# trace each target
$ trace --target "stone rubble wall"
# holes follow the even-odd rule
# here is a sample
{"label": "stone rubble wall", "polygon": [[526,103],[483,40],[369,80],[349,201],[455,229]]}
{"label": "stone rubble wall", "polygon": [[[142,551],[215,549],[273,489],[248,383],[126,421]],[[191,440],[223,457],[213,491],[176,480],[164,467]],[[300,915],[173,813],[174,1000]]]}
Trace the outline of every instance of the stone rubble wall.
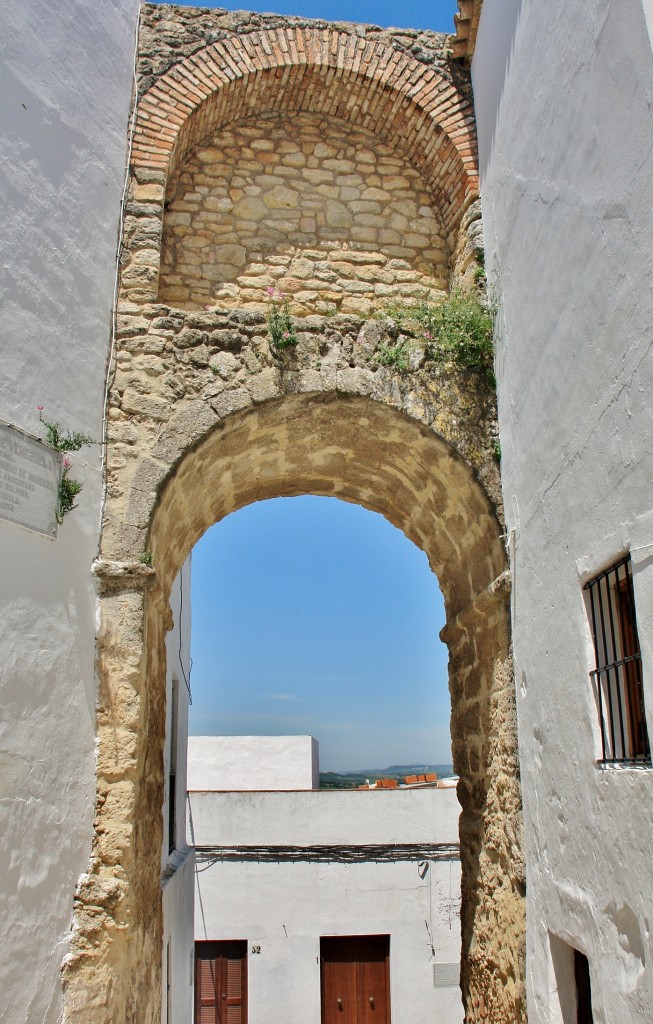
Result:
{"label": "stone rubble wall", "polygon": [[417,170],[371,133],[331,119],[301,113],[289,119],[280,115],[222,129],[206,146],[200,146],[168,185],[159,289],[160,301],[191,310],[214,304],[226,308],[266,302],[266,288],[279,288],[290,300],[290,312],[296,315],[327,311],[368,315],[388,303],[441,299],[449,286],[448,250],[443,220]]}
{"label": "stone rubble wall", "polygon": [[[437,290],[443,279],[440,252],[447,254],[449,287],[472,287],[480,249],[477,232],[480,215],[473,111],[468,75],[447,57],[447,37],[432,33],[395,32],[368,26],[323,23],[299,19],[146,5],[143,9],[138,83],[139,97],[131,159],[134,176],[126,209],[121,297],[134,302],[173,301],[168,285],[183,291],[185,282],[166,282],[168,267],[175,264],[174,246],[168,249],[163,288],[158,289],[165,200],[184,201],[177,193],[177,182],[200,147],[212,148],[219,132],[271,114],[291,131],[299,114],[322,116],[338,136],[343,124],[371,134],[387,159],[403,164],[399,177],[422,178],[418,191],[429,192],[429,202],[419,202],[418,210],[429,207],[445,229],[438,246],[435,231],[409,228],[417,220],[407,208],[398,214],[408,220],[409,229],[360,220],[380,215],[376,207],[341,212],[332,206],[326,231],[344,227],[343,221],[352,215],[349,248],[377,246],[387,259],[402,258],[385,248],[438,253],[427,273]],[[247,265],[209,258],[201,262],[215,282],[233,286],[233,280],[220,281],[220,265],[239,270]],[[379,202],[375,199],[346,199],[339,189],[359,186],[313,182],[339,191],[322,197],[335,202]],[[326,167],[286,168],[282,174],[277,177],[300,179],[308,171],[334,170]],[[302,245],[313,232],[300,228]],[[425,273],[408,259],[410,272]],[[174,301],[183,306],[189,301],[185,295]],[[229,212],[217,206],[206,213]],[[423,293],[431,282],[418,282]],[[386,241],[373,237],[384,230]]]}
{"label": "stone rubble wall", "polygon": [[[397,339],[397,325],[365,317],[377,302],[472,284],[482,241],[473,114],[467,75],[448,60],[444,36],[218,11],[146,5],[142,17],[138,93],[122,251],[115,354],[109,393],[107,496],[101,544],[101,627],[99,640],[98,793],[94,849],[89,874],[80,882],[71,953],[65,972],[68,1024],[155,1024],[160,1014],[162,914],[159,869],[162,838],[165,648],[170,586],[194,543],[216,521],[254,500],[303,493],[334,495],[382,513],[425,551],[442,587],[447,610],[454,765],[461,778],[463,993],[467,1024],[519,1024],[523,1019],[523,867],[519,855],[520,805],[511,698],[510,637],[499,475],[495,454],[495,396],[484,374],[432,361],[414,344],[406,372],[383,364],[378,353]],[[278,352],[270,342],[265,305],[269,286],[285,290],[296,313],[297,346]]]}
{"label": "stone rubble wall", "polygon": [[[103,531],[103,550],[113,558],[136,560],[148,546],[151,510],[168,471],[197,437],[188,430],[204,430],[236,413],[294,392],[361,395],[398,406],[428,422],[474,471],[496,507],[500,507],[500,486],[496,461],[493,455],[495,402],[482,373],[456,371],[450,366],[426,362],[423,348],[414,347],[413,372],[402,374],[380,365],[376,352],[380,344],[392,344],[397,334],[393,323],[343,315],[307,317],[299,321],[298,346],[278,353],[270,344],[266,312],[259,309],[187,311],[149,303],[118,317],[119,348],[109,411],[108,499]],[[473,567],[463,592],[453,601],[456,608],[468,602],[489,573],[485,561]],[[479,519],[468,522],[470,536],[478,528]],[[500,563],[494,562],[489,574],[502,572]],[[442,491],[443,508],[449,504]]]}
{"label": "stone rubble wall", "polygon": [[472,91],[469,73],[456,62],[449,59],[453,40],[449,35],[428,30],[387,28],[369,24],[346,22],[334,22],[243,10],[233,12],[221,8],[181,7],[173,5],[144,3],[142,9],[137,66],[137,82],[140,95],[144,95],[163,75],[207,47],[249,33],[291,28],[314,33],[341,31],[360,40],[407,55],[421,63],[424,69],[434,68],[463,95],[468,103],[472,105]]}

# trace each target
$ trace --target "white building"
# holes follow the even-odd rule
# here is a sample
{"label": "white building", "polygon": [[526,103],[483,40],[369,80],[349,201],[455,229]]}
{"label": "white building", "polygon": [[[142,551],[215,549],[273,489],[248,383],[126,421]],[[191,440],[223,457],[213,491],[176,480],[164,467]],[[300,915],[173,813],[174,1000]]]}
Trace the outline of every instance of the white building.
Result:
{"label": "white building", "polygon": [[[106,365],[109,357],[121,199],[124,182],[138,5],[136,0],[112,0],[100,6],[79,0],[50,4],[3,0],[0,46],[0,192],[2,212],[0,243],[0,419],[43,438],[36,406],[44,406],[44,417],[97,439],[102,439]],[[95,754],[97,685],[95,672],[96,588],[90,569],[98,549],[102,492],[101,448],[95,445],[70,454],[72,476],[84,484],[76,510],[63,521],[55,540],[0,520],[0,896],[0,1018],[10,1024],[57,1024],[62,1014],[61,962],[67,951],[75,889],[89,862],[96,793]]]}
{"label": "white building", "polygon": [[[652,158],[650,149],[653,11],[650,0],[484,0],[472,67],[480,149],[481,186],[488,266],[499,304],[497,370],[505,506],[513,576],[513,621],[527,862],[529,1016],[532,1024],[574,1023],[574,949],[586,959],[595,1021],[642,1024],[653,1018],[651,808],[653,781],[642,752],[642,720],[653,730],[653,633],[651,353]],[[40,4],[4,0],[0,51],[1,327],[0,418],[38,434],[38,404],[53,421],[100,439],[103,433],[105,371],[111,348],[113,295],[137,24],[137,0]],[[0,703],[0,847],[3,945],[0,960],[0,1017],[9,1024],[57,1024],[63,1012],[60,967],[67,952],[75,888],[89,866],[94,810],[97,681],[95,671],[96,591],[90,568],[97,552],[102,501],[101,450],[89,447],[72,457],[74,476],[85,484],[77,510],[61,525],[56,541],[0,521]],[[630,555],[642,668],[644,715],[621,741],[619,716],[608,712],[608,695],[625,697],[627,681],[591,683],[596,664],[585,584]],[[172,965],[168,989],[185,1014],[190,998],[190,932],[176,933],[179,899],[193,866],[180,831],[174,854],[162,849],[165,930],[162,957]],[[376,802],[395,800],[394,793],[364,793],[354,797]],[[410,870],[404,862],[380,865],[388,872]],[[625,649],[618,627],[610,647]],[[319,874],[309,862],[291,867]]]}
{"label": "white building", "polygon": [[[594,1021],[642,1024],[653,1019],[653,972],[650,935],[653,916],[652,820],[653,777],[642,726],[653,735],[653,358],[652,226],[653,166],[651,103],[653,99],[652,8],[650,0],[564,0],[484,0],[472,68],[480,150],[481,189],[487,261],[499,304],[496,352],[504,501],[513,577],[512,611],[527,863],[527,965],[529,1024],[575,1022],[574,959],[580,978],[590,976]],[[597,621],[598,667],[635,655],[624,580],[628,564],[589,590],[584,587],[626,556],[630,557],[641,658],[590,677],[597,664],[592,638],[592,600]],[[643,681],[644,714],[639,709],[638,663]]]}
{"label": "white building", "polygon": [[173,628],[168,632],[166,640],[167,673],[166,684],[168,712],[164,756],[166,787],[164,807],[164,836],[161,853],[161,878],[163,905],[162,1022],[168,1024],[192,1022],[194,955],[193,920],[194,852],[188,844],[186,830],[187,754],[190,685],[191,562],[190,558],[184,565],[172,588],[170,604],[173,616]]}
{"label": "white building", "polygon": [[214,790],[218,787],[223,790],[296,790],[319,789],[319,745],[315,738],[308,736],[189,736],[188,741],[188,790]]}
{"label": "white building", "polygon": [[[459,1024],[463,1017],[459,986],[460,954],[458,818],[460,808],[454,791],[432,788],[365,791],[317,791],[309,787],[287,790],[288,764],[304,765],[304,777],[311,775],[311,737],[190,738],[189,779],[200,779],[203,790],[189,792],[189,823],[196,856],[195,927],[197,958],[196,995],[207,1015],[228,965],[235,989],[225,986],[225,996],[235,1006],[242,998],[250,1020],[312,1024],[350,1019],[351,1000],[359,1000],[380,1014],[383,1002],[389,999],[390,1019],[423,1024],[436,1020],[444,1024]],[[222,746],[245,751],[245,763],[259,744],[267,791],[257,791],[255,777],[232,762],[241,791],[225,792],[220,775],[213,775],[213,790],[202,758],[218,763]]]}

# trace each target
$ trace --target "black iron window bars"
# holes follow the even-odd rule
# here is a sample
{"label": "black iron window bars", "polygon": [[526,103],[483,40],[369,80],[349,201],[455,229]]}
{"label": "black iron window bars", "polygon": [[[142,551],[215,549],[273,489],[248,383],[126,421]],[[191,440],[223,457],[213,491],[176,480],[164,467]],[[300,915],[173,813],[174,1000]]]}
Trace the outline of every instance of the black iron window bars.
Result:
{"label": "black iron window bars", "polygon": [[637,631],[630,554],[583,585],[588,597],[588,607],[597,667],[590,672],[595,689],[601,728],[602,756],[599,763],[651,764],[651,755],[644,706],[640,649]]}

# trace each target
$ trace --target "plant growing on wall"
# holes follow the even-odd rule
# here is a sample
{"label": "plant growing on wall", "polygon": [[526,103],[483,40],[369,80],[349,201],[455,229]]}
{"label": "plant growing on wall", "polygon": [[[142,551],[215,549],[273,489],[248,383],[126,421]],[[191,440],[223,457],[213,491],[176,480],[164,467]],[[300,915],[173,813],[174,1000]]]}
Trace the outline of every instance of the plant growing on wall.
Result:
{"label": "plant growing on wall", "polygon": [[379,364],[388,367],[392,367],[402,372],[408,371],[410,364],[410,345],[407,338],[401,337],[392,343],[388,344],[380,341],[374,352],[374,357]]}
{"label": "plant growing on wall", "polygon": [[[82,433],[66,431],[56,422],[47,421],[43,417],[43,406],[38,406],[39,418],[46,430],[46,442],[58,452],[70,452],[80,450],[82,446],[98,443],[94,439]],[[69,475],[72,465],[70,459],[64,457],[55,515],[58,523],[61,524],[66,514],[76,507],[75,498],[82,490],[83,484]]]}
{"label": "plant growing on wall", "polygon": [[[453,364],[464,369],[483,370],[491,386],[495,384],[493,369],[493,316],[491,308],[477,295],[455,292],[442,302],[437,304],[424,301],[411,305],[393,305],[385,308],[384,315],[393,319],[401,331],[408,331],[424,348],[426,358],[436,362]],[[401,344],[408,345],[406,340]]]}
{"label": "plant growing on wall", "polygon": [[288,302],[282,291],[271,286],[267,289],[268,299],[268,327],[271,345],[277,349],[283,349],[297,345],[298,340],[296,330],[290,315]]}

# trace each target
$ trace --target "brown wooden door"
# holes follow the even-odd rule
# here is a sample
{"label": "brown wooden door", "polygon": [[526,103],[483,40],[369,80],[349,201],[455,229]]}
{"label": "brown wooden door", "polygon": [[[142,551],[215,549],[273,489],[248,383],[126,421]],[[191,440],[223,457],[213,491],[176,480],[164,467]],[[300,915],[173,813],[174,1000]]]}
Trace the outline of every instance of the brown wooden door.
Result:
{"label": "brown wooden door", "polygon": [[322,938],[321,943],[322,1024],[390,1024],[389,979],[389,936],[345,936]]}
{"label": "brown wooden door", "polygon": [[244,940],[220,942],[195,942],[195,1024],[247,1024],[247,944]]}

